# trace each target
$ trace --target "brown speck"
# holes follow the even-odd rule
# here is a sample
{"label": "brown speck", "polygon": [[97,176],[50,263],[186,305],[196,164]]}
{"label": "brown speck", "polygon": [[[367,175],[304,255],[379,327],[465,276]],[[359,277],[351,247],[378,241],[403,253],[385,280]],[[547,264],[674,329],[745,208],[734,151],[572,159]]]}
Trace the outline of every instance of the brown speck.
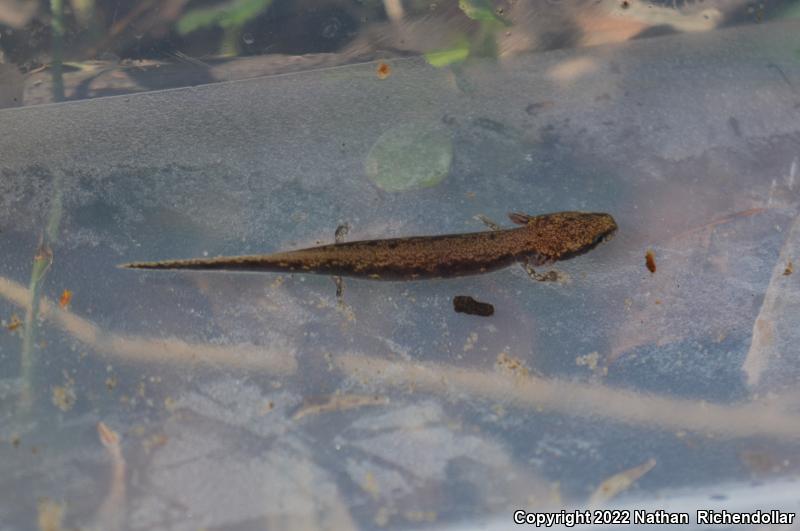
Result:
{"label": "brown speck", "polygon": [[627,9],[630,7],[630,3],[626,0],[624,0],[621,4],[621,8],[623,9]]}
{"label": "brown speck", "polygon": [[270,412],[274,409],[274,401],[270,400],[264,404],[260,410],[259,415],[265,415]]}
{"label": "brown speck", "polygon": [[113,391],[116,387],[118,383],[118,380],[115,374],[107,378],[105,382],[108,391]]}
{"label": "brown speck", "polygon": [[16,314],[12,315],[10,322],[6,325],[7,330],[12,331],[12,332],[18,329],[22,324],[22,322],[19,317]]}
{"label": "brown speck", "polygon": [[792,274],[793,272],[793,264],[791,260],[789,260],[783,273],[783,275],[788,276]]}
{"label": "brown speck", "polygon": [[497,355],[495,366],[499,369],[507,371],[521,377],[529,377],[529,371],[522,360],[511,356],[506,352],[504,351]]}
{"label": "brown speck", "polygon": [[376,73],[378,78],[382,80],[388,78],[391,74],[391,67],[386,63],[380,62],[377,66]]}
{"label": "brown speck", "polygon": [[52,388],[52,403],[65,412],[70,410],[74,406],[76,399],[76,395],[73,387],[69,383],[63,386],[56,386]]}
{"label": "brown speck", "polygon": [[14,448],[18,448],[20,444],[21,440],[19,434],[15,434],[11,437],[10,441],[12,445]]}
{"label": "brown speck", "polygon": [[470,315],[487,316],[493,315],[494,311],[494,307],[492,304],[478,301],[470,296],[454,296],[453,303],[454,310],[458,313],[465,313]]}
{"label": "brown speck", "polygon": [[652,250],[648,249],[645,256],[647,269],[652,273],[656,273],[656,268],[655,255]]}
{"label": "brown speck", "polygon": [[70,303],[73,295],[72,291],[68,290],[69,289],[64,289],[60,297],[59,302],[60,307],[65,309]]}

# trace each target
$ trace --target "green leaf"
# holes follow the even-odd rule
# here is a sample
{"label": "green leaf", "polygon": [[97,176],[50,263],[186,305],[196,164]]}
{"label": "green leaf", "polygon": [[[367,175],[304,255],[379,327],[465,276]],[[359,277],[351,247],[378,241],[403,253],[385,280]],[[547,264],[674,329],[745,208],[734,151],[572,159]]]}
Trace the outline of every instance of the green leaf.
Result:
{"label": "green leaf", "polygon": [[466,41],[451,48],[426,53],[425,57],[429,64],[435,67],[439,68],[464,61],[469,55],[469,46]]}
{"label": "green leaf", "polygon": [[498,22],[506,26],[510,26],[510,23],[496,14],[491,4],[488,0],[459,0],[459,7],[466,16],[473,20],[488,22]]}
{"label": "green leaf", "polygon": [[272,0],[231,0],[223,4],[211,7],[194,9],[186,13],[177,23],[177,29],[180,34],[184,35],[200,29],[216,26],[223,28],[235,28],[240,27],[266,10],[270,7]]}

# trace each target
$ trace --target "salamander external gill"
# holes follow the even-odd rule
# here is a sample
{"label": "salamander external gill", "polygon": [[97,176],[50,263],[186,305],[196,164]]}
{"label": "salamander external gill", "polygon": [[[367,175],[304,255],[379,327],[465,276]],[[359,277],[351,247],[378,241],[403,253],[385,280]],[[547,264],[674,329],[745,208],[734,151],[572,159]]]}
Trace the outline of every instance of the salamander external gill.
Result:
{"label": "salamander external gill", "polygon": [[136,269],[312,273],[384,280],[410,280],[454,277],[488,272],[525,260],[535,266],[571,258],[589,251],[613,235],[617,228],[616,222],[611,215],[603,213],[559,212],[535,216],[516,213],[509,214],[510,220],[521,226],[517,228],[472,233],[424,236],[345,242],[271,254],[128,263],[121,267]]}

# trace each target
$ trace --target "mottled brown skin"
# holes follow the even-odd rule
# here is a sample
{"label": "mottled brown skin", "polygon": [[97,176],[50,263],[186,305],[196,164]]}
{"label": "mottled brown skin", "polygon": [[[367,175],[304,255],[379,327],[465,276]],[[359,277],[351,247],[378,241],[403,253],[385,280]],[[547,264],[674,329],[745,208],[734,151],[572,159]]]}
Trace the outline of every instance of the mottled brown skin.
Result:
{"label": "mottled brown skin", "polygon": [[601,213],[561,212],[536,216],[513,213],[509,215],[510,219],[523,227],[485,232],[346,242],[272,254],[134,263],[126,264],[121,267],[140,269],[166,269],[218,271],[290,272],[312,273],[384,280],[409,280],[463,276],[491,271],[525,260],[534,265],[541,265],[571,258],[589,251],[614,233],[617,227],[612,215]]}

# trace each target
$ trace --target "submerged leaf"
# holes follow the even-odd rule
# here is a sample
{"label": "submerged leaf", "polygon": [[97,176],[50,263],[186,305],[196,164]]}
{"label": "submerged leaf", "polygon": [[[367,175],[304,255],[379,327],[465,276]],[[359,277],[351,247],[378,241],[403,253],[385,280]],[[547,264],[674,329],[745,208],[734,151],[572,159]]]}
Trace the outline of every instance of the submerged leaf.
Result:
{"label": "submerged leaf", "polygon": [[378,138],[368,154],[365,166],[368,178],[377,186],[386,191],[403,191],[431,187],[442,181],[449,172],[453,154],[451,139],[446,130],[429,124],[403,124],[395,127],[387,131]]}
{"label": "submerged leaf", "polygon": [[464,61],[469,55],[469,47],[466,41],[452,48],[430,52],[425,54],[425,57],[429,64],[435,67],[439,68]]}
{"label": "submerged leaf", "polygon": [[240,27],[266,10],[270,7],[272,0],[233,0],[221,5],[205,8],[194,9],[186,13],[177,23],[177,29],[180,34],[184,35],[200,29],[216,26],[223,28]]}

